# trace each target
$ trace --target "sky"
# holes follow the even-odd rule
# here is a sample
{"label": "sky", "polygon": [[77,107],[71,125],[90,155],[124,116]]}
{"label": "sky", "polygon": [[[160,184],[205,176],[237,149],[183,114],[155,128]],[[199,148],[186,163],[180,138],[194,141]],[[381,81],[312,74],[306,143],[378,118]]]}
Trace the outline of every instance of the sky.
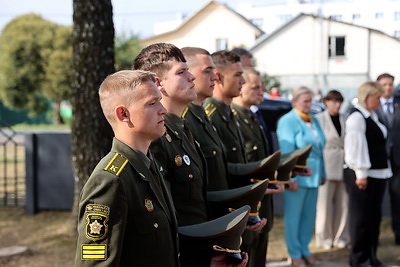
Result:
{"label": "sky", "polygon": [[[201,8],[209,1],[207,0],[116,0],[112,0],[114,19],[114,27],[117,34],[124,32],[128,34],[132,33],[137,34],[142,38],[148,37],[153,35],[153,23],[158,22],[175,20],[179,13],[189,15]],[[43,18],[62,25],[72,25],[72,17],[73,11],[72,0],[0,0],[1,5],[0,14],[0,30],[15,17],[29,13],[35,13],[41,15]],[[227,0],[218,2],[227,4],[234,9],[239,2],[243,2],[246,0]]]}

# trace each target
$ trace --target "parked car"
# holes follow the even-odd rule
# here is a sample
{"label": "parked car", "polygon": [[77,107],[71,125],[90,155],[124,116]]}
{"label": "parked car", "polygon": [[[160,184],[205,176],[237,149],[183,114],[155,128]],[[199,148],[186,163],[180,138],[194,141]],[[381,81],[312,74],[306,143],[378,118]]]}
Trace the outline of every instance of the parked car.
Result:
{"label": "parked car", "polygon": [[[291,100],[287,99],[275,99],[265,98],[263,102],[260,104],[259,109],[262,115],[270,130],[270,131],[275,132],[276,130],[278,120],[285,114],[291,110],[292,108]],[[325,105],[318,102],[313,103],[310,111],[312,114],[316,114],[325,110]]]}

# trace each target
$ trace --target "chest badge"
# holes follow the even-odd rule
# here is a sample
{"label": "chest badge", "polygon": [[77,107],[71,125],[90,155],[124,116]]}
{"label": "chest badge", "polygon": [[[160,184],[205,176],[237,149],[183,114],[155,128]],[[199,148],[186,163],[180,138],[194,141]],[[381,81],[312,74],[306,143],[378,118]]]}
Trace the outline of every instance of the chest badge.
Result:
{"label": "chest badge", "polygon": [[152,200],[146,198],[145,201],[145,206],[148,212],[152,212],[154,210],[154,206],[153,205]]}
{"label": "chest badge", "polygon": [[184,155],[183,158],[183,159],[187,166],[188,165],[189,167],[190,163],[190,159],[188,155]]}
{"label": "chest badge", "polygon": [[182,164],[182,157],[180,155],[176,155],[174,161],[175,161],[175,165],[177,166],[181,166]]}
{"label": "chest badge", "polygon": [[167,132],[165,136],[167,140],[170,144],[172,142],[172,138],[171,137]]}

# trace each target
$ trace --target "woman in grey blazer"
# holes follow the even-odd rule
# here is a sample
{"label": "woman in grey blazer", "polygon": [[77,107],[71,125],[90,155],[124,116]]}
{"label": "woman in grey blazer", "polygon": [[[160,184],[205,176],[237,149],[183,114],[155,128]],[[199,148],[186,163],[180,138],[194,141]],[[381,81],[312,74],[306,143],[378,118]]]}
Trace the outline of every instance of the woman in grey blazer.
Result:
{"label": "woman in grey blazer", "polygon": [[333,246],[339,248],[343,248],[347,246],[349,242],[348,223],[348,197],[343,180],[344,150],[345,120],[344,115],[339,113],[340,108],[343,101],[343,97],[339,91],[331,90],[324,99],[324,104],[328,107],[325,111],[316,115],[326,139],[326,143],[323,153],[325,162],[326,180],[325,185],[319,187],[317,206],[315,235],[317,247],[329,249]]}

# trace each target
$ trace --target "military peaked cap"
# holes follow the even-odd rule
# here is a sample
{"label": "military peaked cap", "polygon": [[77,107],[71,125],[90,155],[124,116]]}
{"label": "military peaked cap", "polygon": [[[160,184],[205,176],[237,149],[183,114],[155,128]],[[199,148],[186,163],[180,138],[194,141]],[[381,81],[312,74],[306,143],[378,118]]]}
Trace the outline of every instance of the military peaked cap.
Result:
{"label": "military peaked cap", "polygon": [[245,229],[249,214],[250,207],[246,205],[226,215],[210,221],[194,225],[178,227],[178,232],[181,239],[185,239],[195,243],[195,247],[202,251],[206,250],[212,254],[223,253],[240,260],[242,259],[240,254],[241,236]]}

